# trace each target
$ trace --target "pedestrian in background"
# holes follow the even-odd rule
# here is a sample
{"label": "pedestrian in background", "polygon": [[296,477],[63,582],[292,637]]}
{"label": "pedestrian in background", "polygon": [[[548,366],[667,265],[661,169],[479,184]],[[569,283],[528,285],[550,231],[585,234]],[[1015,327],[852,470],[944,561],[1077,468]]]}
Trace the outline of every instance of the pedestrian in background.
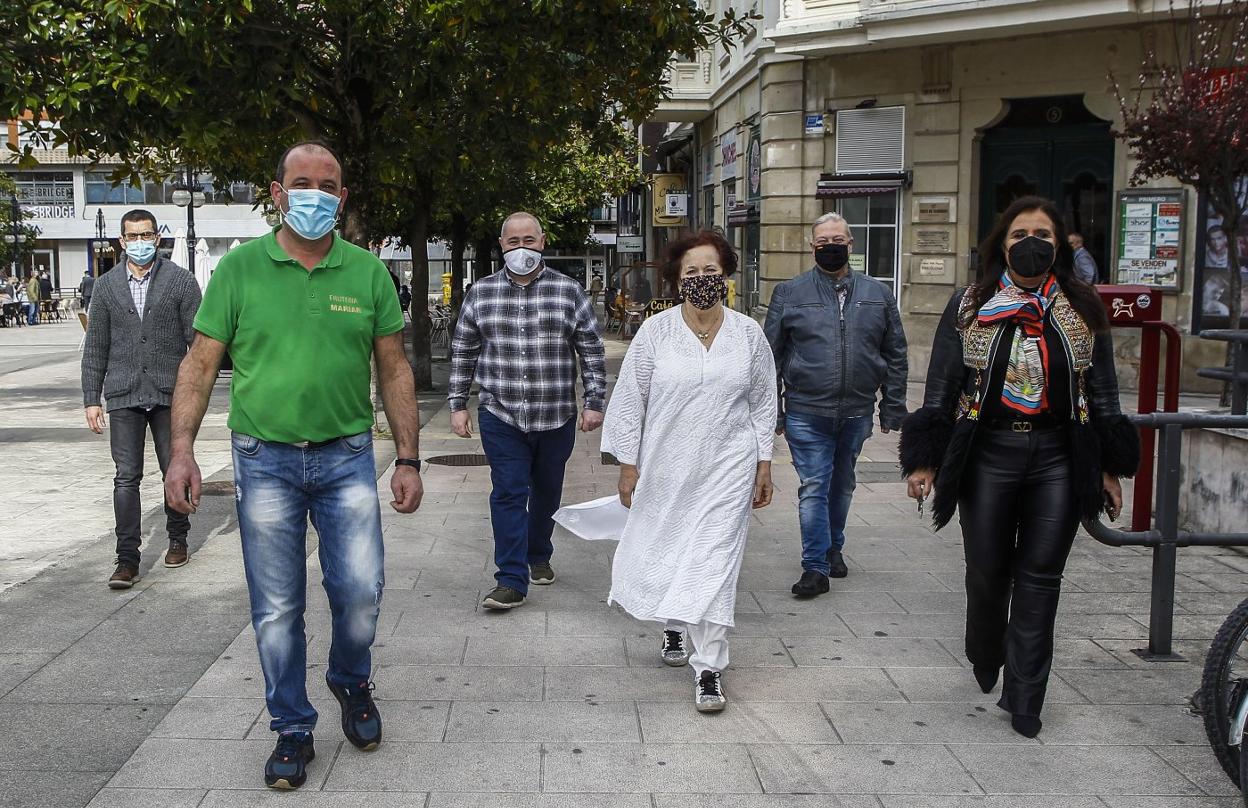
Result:
{"label": "pedestrian in background", "polygon": [[553,515],[560,505],[565,467],[574,447],[576,426],[576,363],[579,356],[585,402],[578,425],[585,433],[601,427],[605,400],[605,351],[592,306],[581,283],[546,266],[542,256],[546,238],[536,216],[517,211],[506,218],[499,237],[505,267],[473,284],[463,301],[451,348],[452,369],[447,393],[453,431],[461,437],[472,437],[467,400],[474,379],[480,386],[478,415],[482,445],[491,467],[490,509],[495,542],[496,586],[481,603],[486,609],[507,610],[524,604],[530,584],[553,584]]}
{"label": "pedestrian in background", "polygon": [[610,599],[638,619],[664,624],[659,659],[670,666],[694,664],[694,707],[701,712],[721,712],[728,702],[721,675],[729,663],[728,630],[734,623],[737,582],[747,538],[751,508],[765,507],[772,499],[771,464],[777,408],[774,361],[764,333],[752,318],[725,308],[726,278],[737,268],[737,256],[723,236],[705,230],[670,245],[663,281],[679,290],[684,303],[645,319],[631,342],[607,411],[602,449],[620,461],[618,489],[621,501],[630,511],[613,563]]}
{"label": "pedestrian in background", "polygon": [[[202,296],[193,276],[181,267],[157,256],[158,226],[153,213],[136,208],[121,217],[122,263],[100,278],[96,306],[88,322],[81,363],[81,377],[87,426],[98,435],[108,425],[111,454],[116,467],[113,496],[116,537],[116,568],[108,582],[111,589],[127,589],[140,580],[142,513],[139,488],[143,478],[146,437],[150,430],[161,474],[167,474],[171,451],[171,396],[180,364],[193,338],[192,324]],[[164,558],[165,567],[179,567],[188,563],[189,518],[165,501],[168,546]]]}
{"label": "pedestrian in background", "polygon": [[32,271],[27,277],[25,288],[27,299],[28,325],[34,325],[39,324],[39,317],[41,297],[39,279],[36,273]]}
{"label": "pedestrian in background", "polygon": [[91,274],[89,270],[86,270],[78,288],[79,297],[81,302],[81,309],[84,313],[88,311],[95,283],[95,279]]}
{"label": "pedestrian in background", "polygon": [[226,253],[215,270],[195,322],[196,340],[180,371],[174,406],[173,467],[166,484],[167,494],[187,512],[198,506],[202,482],[192,447],[227,347],[233,364],[229,421],[243,558],[271,728],[279,737],[265,765],[264,780],[269,788],[296,789],[306,781],[306,765],[315,757],[313,734],[319,716],[309,701],[306,684],[306,528],[310,518],[318,534],[320,564],[333,622],[325,684],[340,704],[343,734],[357,749],[374,750],[382,741],[382,722],[372,695],[372,650],[384,587],[384,554],[372,435],[374,416],[370,387],[372,360],[398,456],[391,482],[392,508],[401,514],[416,511],[423,495],[418,456],[418,417],[413,376],[402,345],[403,318],[387,268],[377,257],[332,232],[347,196],[340,160],[322,144],[303,142],[283,153],[269,191],[284,220],[276,230]]}
{"label": "pedestrian in background", "polygon": [[1067,240],[1073,252],[1074,274],[1078,279],[1088,284],[1097,284],[1099,274],[1095,260],[1085,246],[1083,236],[1077,232],[1072,232],[1068,234]]}
{"label": "pedestrian in background", "polygon": [[1103,508],[1114,519],[1122,507],[1120,477],[1133,475],[1139,463],[1139,434],[1121,413],[1111,334],[1104,306],[1092,288],[1075,278],[1073,255],[1058,208],[1050,200],[1024,196],[1006,210],[979,249],[984,261],[976,284],[954,293],[937,328],[928,371],[923,406],[905,421],[899,458],[914,499],[933,498],[933,521],[937,530],[959,511],[966,559],[967,615],[965,649],[983,693],[993,690],[1004,665],[1005,677],[998,706],[1010,713],[1013,729],[1028,738],[1037,736],[1053,655],[1053,639],[1063,570],[1081,517],[1092,518]]}
{"label": "pedestrian in background", "polygon": [[790,591],[800,597],[813,597],[829,591],[829,577],[845,578],[849,571],[843,557],[845,526],[856,482],[855,463],[872,429],[872,418],[879,395],[879,421],[884,434],[899,428],[906,414],[907,346],[896,301],[889,287],[868,275],[853,272],[848,262],[855,242],[845,218],[828,212],[814,221],[810,244],[816,267],[775,287],[764,327],[773,351],[783,398],[783,413],[777,423],[777,434],[785,434],[800,481],[799,504],[803,574]]}

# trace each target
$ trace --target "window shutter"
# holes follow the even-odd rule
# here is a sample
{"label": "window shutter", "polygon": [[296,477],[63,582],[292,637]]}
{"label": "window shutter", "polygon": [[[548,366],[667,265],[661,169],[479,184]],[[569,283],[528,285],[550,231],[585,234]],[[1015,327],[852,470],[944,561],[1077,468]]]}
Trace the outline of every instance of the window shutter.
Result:
{"label": "window shutter", "polygon": [[901,106],[892,107],[857,109],[838,111],[836,115],[836,170],[838,174],[897,172],[904,170],[905,108]]}

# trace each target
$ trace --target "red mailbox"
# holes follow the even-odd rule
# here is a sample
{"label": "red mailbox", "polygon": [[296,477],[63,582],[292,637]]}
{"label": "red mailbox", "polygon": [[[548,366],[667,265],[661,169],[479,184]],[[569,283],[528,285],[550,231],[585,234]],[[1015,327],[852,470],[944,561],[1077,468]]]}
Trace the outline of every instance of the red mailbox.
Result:
{"label": "red mailbox", "polygon": [[1146,322],[1154,322],[1162,320],[1162,301],[1161,294],[1147,286],[1131,285],[1097,285],[1096,288],[1106,308],[1111,325],[1117,327],[1124,326],[1128,327]]}

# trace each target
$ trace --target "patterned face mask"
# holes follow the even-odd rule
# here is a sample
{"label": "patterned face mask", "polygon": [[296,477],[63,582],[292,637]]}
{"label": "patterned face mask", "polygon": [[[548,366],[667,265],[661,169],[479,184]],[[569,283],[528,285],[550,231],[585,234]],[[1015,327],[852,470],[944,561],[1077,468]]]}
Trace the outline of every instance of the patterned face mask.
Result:
{"label": "patterned face mask", "polygon": [[680,282],[680,292],[682,297],[698,308],[704,310],[710,309],[727,297],[727,286],[725,277],[721,274],[700,275],[683,278]]}

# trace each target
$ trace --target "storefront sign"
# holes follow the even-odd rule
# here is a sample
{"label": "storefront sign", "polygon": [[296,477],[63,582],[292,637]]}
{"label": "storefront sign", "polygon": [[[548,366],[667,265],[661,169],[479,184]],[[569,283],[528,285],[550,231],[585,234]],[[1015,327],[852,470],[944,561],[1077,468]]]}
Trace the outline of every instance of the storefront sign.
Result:
{"label": "storefront sign", "polygon": [[35,205],[21,204],[21,209],[29,218],[40,219],[71,219],[75,217],[75,210],[72,204]]}
{"label": "storefront sign", "polygon": [[639,254],[644,252],[644,237],[640,235],[618,235],[616,241],[616,248],[618,253],[626,253]]}
{"label": "storefront sign", "polygon": [[937,276],[946,274],[945,259],[941,258],[924,258],[919,261],[919,275],[924,276]]}
{"label": "storefront sign", "polygon": [[826,133],[824,121],[824,116],[821,114],[806,114],[804,120],[804,135],[809,136],[821,136]]}
{"label": "storefront sign", "polygon": [[947,253],[952,252],[953,234],[951,228],[916,228],[913,252],[918,253]]}
{"label": "storefront sign", "polygon": [[653,187],[652,224],[657,227],[678,227],[686,224],[687,214],[687,200],[685,209],[686,213],[676,214],[669,212],[669,197],[677,195],[687,198],[688,192],[686,178],[683,174],[652,174]]}
{"label": "storefront sign", "polygon": [[669,217],[677,217],[679,218],[688,216],[688,194],[684,192],[666,194],[666,215]]}
{"label": "storefront sign", "polygon": [[736,166],[738,156],[737,145],[737,133],[735,129],[731,129],[721,135],[719,140],[720,158],[720,180],[734,179],[737,175]]}
{"label": "storefront sign", "polygon": [[912,220],[918,223],[956,223],[956,198],[949,196],[935,196],[933,197],[915,197],[913,201]]}
{"label": "storefront sign", "polygon": [[713,185],[715,181],[714,171],[715,155],[715,146],[712,144],[707,144],[701,153],[701,176],[700,181],[702,186]]}
{"label": "storefront sign", "polygon": [[1125,190],[1118,193],[1118,225],[1115,251],[1116,283],[1157,287],[1176,291],[1180,284],[1179,274],[1182,252],[1182,232],[1186,193],[1182,189],[1168,190],[1145,190]]}
{"label": "storefront sign", "polygon": [[644,312],[647,317],[669,309],[679,304],[680,300],[673,298],[655,298],[647,303]]}

